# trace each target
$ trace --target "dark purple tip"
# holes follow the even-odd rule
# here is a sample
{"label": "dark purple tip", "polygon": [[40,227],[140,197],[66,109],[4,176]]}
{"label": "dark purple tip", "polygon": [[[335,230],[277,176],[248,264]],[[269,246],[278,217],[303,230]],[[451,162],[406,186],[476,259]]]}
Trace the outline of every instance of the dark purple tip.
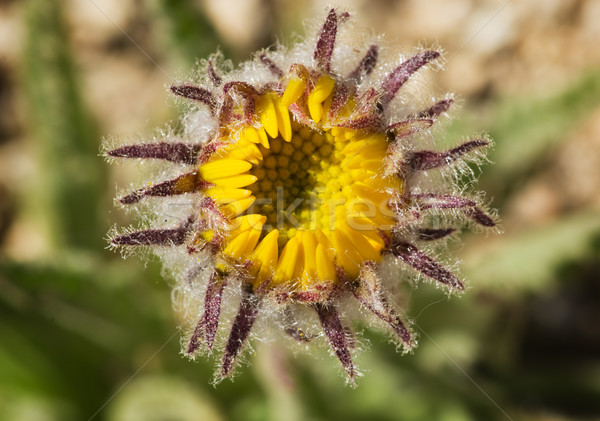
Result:
{"label": "dark purple tip", "polygon": [[411,244],[403,241],[394,241],[388,252],[399,258],[405,263],[428,277],[448,286],[454,289],[464,290],[464,286],[462,282],[448,270],[443,267],[438,263]]}
{"label": "dark purple tip", "polygon": [[486,214],[480,209],[476,207],[473,207],[465,211],[465,214],[474,221],[479,224],[486,227],[495,227],[496,225],[495,221],[491,217]]}
{"label": "dark purple tip", "polygon": [[414,199],[421,210],[430,209],[461,209],[467,217],[479,224],[488,227],[494,227],[496,224],[491,217],[485,214],[482,210],[478,208],[475,201],[463,197],[450,195],[430,193],[423,193],[410,196]]}
{"label": "dark purple tip", "polygon": [[394,123],[387,127],[386,131],[391,132],[394,136],[397,139],[411,135],[419,132],[423,130],[427,129],[433,125],[433,119],[409,119]]}
{"label": "dark purple tip", "polygon": [[344,369],[349,380],[353,382],[355,374],[348,341],[347,333],[340,320],[338,312],[333,305],[316,303],[315,308],[319,318],[322,328],[330,343],[331,347]]}
{"label": "dark purple tip", "polygon": [[464,155],[474,150],[488,145],[489,142],[482,140],[472,140],[445,152],[424,151],[408,152],[405,158],[407,167],[408,166],[414,171],[424,171],[448,165],[462,157]]}
{"label": "dark purple tip", "polygon": [[213,85],[217,87],[221,85],[222,81],[222,79],[217,73],[214,67],[212,58],[211,60],[210,58],[208,61],[207,71],[209,78],[211,81]]}
{"label": "dark purple tip", "polygon": [[135,158],[142,158],[161,159],[173,162],[193,165],[196,163],[199,152],[203,148],[199,145],[195,145],[182,143],[173,143],[161,142],[159,143],[154,143],[131,145],[121,147],[107,152],[107,155],[112,157]]}
{"label": "dark purple tip", "polygon": [[209,350],[212,349],[218,327],[221,305],[222,294],[227,281],[220,273],[216,272],[210,277],[207,287],[205,298],[203,320],[205,328],[205,339],[206,345]]}
{"label": "dark purple tip", "polygon": [[260,61],[266,66],[273,75],[279,78],[283,77],[283,72],[265,53],[261,53],[259,57]]}
{"label": "dark purple tip", "polygon": [[365,55],[355,69],[349,74],[348,78],[353,79],[358,81],[364,77],[370,74],[375,67],[378,57],[378,45],[371,45],[367,51]]}
{"label": "dark purple tip", "polygon": [[359,286],[353,290],[353,292],[358,301],[384,322],[388,324],[397,337],[401,340],[407,349],[412,349],[415,345],[411,332],[406,326],[401,318],[393,309],[382,294],[381,283],[373,262],[367,262],[361,271]]}
{"label": "dark purple tip", "polygon": [[[234,104],[230,102],[233,100],[232,93],[238,94],[242,97],[244,102],[243,109],[243,114],[245,122],[251,123],[255,113],[256,100],[259,95],[258,91],[253,86],[248,83],[239,81],[227,82],[223,87],[223,93],[227,96],[229,101],[231,104],[228,106],[235,108]],[[226,112],[232,113],[233,109]]]}
{"label": "dark purple tip", "polygon": [[261,298],[249,290],[245,292],[241,302],[239,310],[233,323],[231,331],[225,349],[221,366],[221,378],[227,377],[231,371],[236,358],[240,352],[250,333],[261,305]]}
{"label": "dark purple tip", "polygon": [[213,114],[216,110],[217,103],[212,93],[209,91],[201,87],[189,84],[184,84],[182,85],[172,85],[170,89],[176,95],[181,96],[188,99],[201,102],[208,106]]}
{"label": "dark purple tip", "polygon": [[356,118],[343,121],[334,126],[340,127],[347,128],[355,130],[369,130],[373,131],[378,130],[381,126],[382,119],[380,113],[374,113],[361,116]]}
{"label": "dark purple tip", "polygon": [[208,350],[212,349],[217,332],[221,307],[221,301],[222,295],[227,279],[222,273],[215,271],[210,277],[206,289],[203,314],[198,323],[190,339],[188,346],[187,353],[192,354],[199,348],[203,339]]}
{"label": "dark purple tip", "polygon": [[328,73],[330,72],[331,59],[337,34],[338,22],[337,14],[336,14],[335,9],[331,9],[322,28],[321,29],[314,53],[314,58],[321,69]]}
{"label": "dark purple tip", "polygon": [[380,99],[380,104],[385,108],[394,97],[402,85],[418,70],[422,67],[440,56],[440,53],[436,51],[423,51],[406,60],[390,73],[386,77],[381,86],[381,91],[382,95]]}
{"label": "dark purple tip", "polygon": [[421,241],[433,241],[441,239],[446,237],[452,234],[457,230],[453,228],[439,229],[422,228],[418,230],[417,235],[417,239]]}
{"label": "dark purple tip", "polygon": [[416,117],[423,118],[434,118],[447,111],[451,106],[454,102],[454,99],[450,98],[449,99],[445,99],[438,102],[426,110],[419,113]]}
{"label": "dark purple tip", "polygon": [[147,196],[163,197],[182,194],[196,191],[198,187],[198,173],[196,171],[177,177],[176,179],[165,181],[148,188],[144,188],[137,190],[130,194],[120,199],[121,203],[126,205],[133,204],[138,202]]}
{"label": "dark purple tip", "polygon": [[180,245],[184,243],[188,230],[188,226],[184,226],[174,229],[154,229],[142,230],[131,233],[118,236],[111,240],[111,244],[118,246],[139,246],[162,245]]}

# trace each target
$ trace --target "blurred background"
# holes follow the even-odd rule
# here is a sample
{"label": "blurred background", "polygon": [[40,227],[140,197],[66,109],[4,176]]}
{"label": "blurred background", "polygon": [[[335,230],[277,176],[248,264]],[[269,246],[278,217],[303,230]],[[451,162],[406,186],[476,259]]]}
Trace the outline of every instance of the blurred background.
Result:
{"label": "blurred background", "polygon": [[470,291],[461,298],[451,298],[429,285],[418,285],[406,308],[420,329],[420,344],[414,355],[400,356],[385,336],[366,328],[363,342],[369,346],[356,361],[365,374],[356,390],[345,386],[337,366],[325,351],[316,357],[291,356],[282,349],[258,345],[239,375],[214,387],[210,383],[215,361],[190,362],[180,355],[178,322],[171,308],[170,289],[156,260],[124,259],[106,249],[106,231],[114,224],[127,225],[132,218],[113,206],[116,185],[125,186],[139,177],[136,167],[108,166],[99,155],[101,139],[134,137],[177,118],[179,112],[165,87],[189,73],[196,60],[220,49],[236,63],[248,59],[250,52],[303,32],[302,21],[324,9],[322,2],[303,0],[0,0],[0,420],[20,421],[83,420],[446,420],[600,420],[600,47],[600,0],[353,0],[342,3],[356,10],[360,24],[386,34],[389,42],[406,52],[418,45],[439,45],[446,51],[447,69],[432,80],[434,92],[454,91],[463,105],[449,129],[448,140],[455,143],[465,136],[487,131],[497,144],[490,158],[496,164],[482,167],[478,185],[501,215],[504,235],[464,235],[464,243],[454,245],[452,253],[463,261],[463,274],[470,282]]}

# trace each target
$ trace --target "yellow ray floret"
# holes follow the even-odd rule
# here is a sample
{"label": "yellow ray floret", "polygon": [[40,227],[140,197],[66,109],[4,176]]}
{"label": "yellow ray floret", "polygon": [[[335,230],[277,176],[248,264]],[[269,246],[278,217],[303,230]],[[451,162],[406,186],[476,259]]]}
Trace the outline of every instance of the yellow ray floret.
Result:
{"label": "yellow ray floret", "polygon": [[241,200],[250,196],[252,191],[245,189],[232,188],[220,187],[215,187],[213,188],[207,189],[205,193],[209,196],[214,199],[216,203],[220,205],[225,204]]}
{"label": "yellow ray floret", "polygon": [[345,273],[351,278],[358,276],[359,266],[364,260],[359,252],[351,242],[346,234],[341,229],[337,229],[331,233],[331,239],[335,248],[337,264],[338,264],[343,268]]}
{"label": "yellow ray floret", "polygon": [[211,182],[217,179],[234,176],[248,171],[252,166],[252,164],[244,160],[234,159],[218,159],[204,164],[199,168],[200,176],[205,180]]}
{"label": "yellow ray floret", "polygon": [[292,133],[291,122],[288,109],[282,104],[282,100],[278,97],[274,97],[273,101],[276,112],[277,118],[277,122],[281,135],[286,142],[290,142],[292,138]]}
{"label": "yellow ray floret", "polygon": [[227,154],[227,158],[232,159],[240,160],[244,160],[249,162],[254,165],[258,164],[263,157],[258,148],[255,144],[246,139],[242,137],[239,141],[235,143],[230,145],[224,149],[223,153]]}
{"label": "yellow ray floret", "polygon": [[220,212],[226,217],[230,219],[241,214],[243,212],[247,210],[255,201],[257,197],[251,196],[225,205],[224,205],[219,208]]}
{"label": "yellow ray floret", "polygon": [[321,281],[328,281],[333,282],[336,278],[332,260],[324,246],[321,244],[317,244],[315,256],[318,278]]}
{"label": "yellow ray floret", "polygon": [[260,117],[260,122],[271,138],[276,138],[278,134],[278,127],[277,114],[273,100],[273,95],[265,95],[259,103],[258,106],[258,113]]}
{"label": "yellow ray floret", "polygon": [[289,283],[293,281],[296,267],[296,262],[299,252],[299,242],[297,237],[294,237],[290,240],[289,240],[283,249],[280,257],[279,258],[275,273],[273,279],[275,283]]}
{"label": "yellow ray floret", "polygon": [[224,255],[237,260],[241,260],[244,256],[244,251],[248,242],[249,236],[249,231],[244,231],[229,241],[223,252]]}
{"label": "yellow ray floret", "polygon": [[265,131],[264,127],[261,126],[260,128],[256,129],[256,131],[258,135],[260,144],[266,149],[270,149],[270,146],[266,131]]}
{"label": "yellow ray floret", "polygon": [[258,177],[250,174],[242,174],[233,176],[215,179],[211,181],[214,184],[219,187],[228,188],[240,188],[248,186],[256,182]]}
{"label": "yellow ray floret", "polygon": [[306,88],[306,81],[300,78],[295,77],[290,80],[284,92],[282,99],[282,105],[287,108],[292,104],[296,102],[303,94]]}
{"label": "yellow ray floret", "polygon": [[255,229],[260,231],[262,227],[266,221],[266,217],[264,215],[256,214],[247,214],[234,218],[229,226],[230,237],[234,237],[247,230],[251,229]]}
{"label": "yellow ray floret", "polygon": [[302,276],[302,283],[304,286],[308,285],[317,279],[317,266],[315,252],[317,246],[315,237],[313,233],[309,231],[303,231],[301,238],[304,252],[304,270]]}
{"label": "yellow ray floret", "polygon": [[362,255],[362,260],[380,261],[380,254],[364,236],[359,231],[346,227],[347,228],[343,231],[347,236],[351,243],[360,255]]}
{"label": "yellow ray floret", "polygon": [[309,95],[307,102],[311,118],[317,123],[321,120],[323,113],[323,103],[328,96],[332,93],[335,83],[334,79],[327,75],[323,75],[318,80],[315,87]]}
{"label": "yellow ray floret", "polygon": [[252,264],[250,271],[255,276],[256,280],[255,285],[260,285],[271,277],[275,270],[278,258],[278,242],[279,232],[277,229],[273,229],[262,239],[260,243],[253,252],[250,257]]}
{"label": "yellow ray floret", "polygon": [[253,143],[259,143],[260,139],[258,134],[255,128],[251,126],[247,127],[246,127],[242,135],[242,136],[248,140]]}
{"label": "yellow ray floret", "polygon": [[247,260],[254,249],[257,243],[261,233],[262,227],[265,221],[265,218],[259,218],[255,221],[245,221],[253,224],[248,227],[249,228],[239,230],[232,233],[224,250],[225,255],[239,261],[243,261]]}

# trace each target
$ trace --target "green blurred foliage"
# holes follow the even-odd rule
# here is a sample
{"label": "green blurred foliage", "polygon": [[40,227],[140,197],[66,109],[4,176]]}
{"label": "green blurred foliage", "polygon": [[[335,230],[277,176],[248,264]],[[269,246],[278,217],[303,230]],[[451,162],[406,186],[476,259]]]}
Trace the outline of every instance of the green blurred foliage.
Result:
{"label": "green blurred foliage", "polygon": [[31,200],[30,209],[38,215],[38,219],[47,222],[48,236],[58,248],[67,246],[85,249],[96,248],[101,245],[102,232],[106,227],[101,223],[105,209],[98,205],[98,197],[104,190],[105,169],[97,165],[98,133],[79,89],[77,70],[73,61],[67,37],[67,28],[56,1],[27,1],[24,13],[26,25],[28,29],[23,60],[24,76],[29,109],[27,126],[32,128],[34,143],[31,147],[35,150],[40,166],[39,178],[33,187],[35,193],[27,197]]}
{"label": "green blurred foliage", "polygon": [[[431,420],[454,421],[522,419],[543,419],[543,413],[565,414],[563,419],[592,419],[600,413],[600,340],[577,324],[585,321],[579,310],[594,311],[600,302],[597,273],[600,269],[600,217],[593,209],[585,209],[548,225],[505,235],[477,253],[464,270],[474,285],[464,297],[448,299],[440,289],[421,284],[411,296],[410,313],[421,341],[414,355],[400,356],[384,336],[365,327],[364,348],[357,360],[365,375],[355,390],[345,386],[337,363],[326,354],[294,357],[274,345],[256,344],[257,352],[234,380],[211,386],[214,361],[208,359],[193,363],[180,356],[178,324],[171,309],[170,291],[153,260],[145,267],[135,259],[124,261],[103,249],[107,222],[104,198],[107,194],[105,163],[98,156],[101,129],[97,128],[81,88],[59,0],[25,0],[23,7],[27,44],[22,57],[30,132],[41,175],[25,199],[24,210],[46,225],[53,249],[52,258],[31,264],[0,258],[0,421],[106,420],[111,421],[160,420]],[[600,75],[593,72],[565,91],[548,98],[504,98],[491,103],[482,111],[468,110],[450,130],[457,136],[488,129],[495,141],[494,166],[486,166],[481,181],[501,213],[514,188],[536,173],[539,163],[600,100]],[[158,23],[176,61],[212,53],[219,41],[201,11],[190,2],[160,0],[147,10],[139,10]],[[546,326],[537,319],[545,312],[566,311],[567,325]]]}
{"label": "green blurred foliage", "polygon": [[[164,31],[159,31],[160,37],[157,33],[157,43],[165,42],[165,48],[173,49],[172,53],[187,68],[191,68],[197,58],[203,58],[216,52],[216,34],[210,23],[201,11],[200,3],[174,0],[157,0],[152,11],[153,17]],[[227,56],[228,51],[224,51]]]}

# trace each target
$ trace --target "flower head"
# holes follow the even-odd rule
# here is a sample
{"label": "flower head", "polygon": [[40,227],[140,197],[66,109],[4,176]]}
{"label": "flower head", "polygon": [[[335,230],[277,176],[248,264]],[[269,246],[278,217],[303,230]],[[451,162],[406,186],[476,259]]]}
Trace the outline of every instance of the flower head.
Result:
{"label": "flower head", "polygon": [[[422,250],[420,245],[452,235],[457,224],[465,219],[490,228],[496,224],[473,200],[456,194],[450,177],[438,177],[439,183],[427,183],[428,176],[445,167],[455,169],[490,143],[485,139],[474,139],[448,150],[419,149],[418,143],[453,102],[450,96],[424,106],[402,87],[411,77],[440,58],[438,51],[423,50],[390,66],[378,60],[379,47],[373,43],[358,55],[356,46],[340,43],[341,28],[350,14],[331,9],[315,40],[301,43],[291,49],[259,53],[254,60],[227,74],[218,74],[215,56],[205,63],[206,76],[202,83],[185,83],[172,86],[170,91],[194,104],[180,133],[151,142],[123,146],[106,152],[111,157],[140,158],[170,161],[172,167],[185,169],[171,179],[138,189],[119,200],[128,206],[157,198],[174,204],[177,197],[186,197],[189,203],[179,225],[149,228],[117,234],[110,239],[114,246],[153,246],[165,256],[164,264],[181,273],[179,290],[192,297],[202,296],[200,309],[188,337],[185,352],[191,356],[201,349],[212,350],[222,329],[227,331],[219,376],[228,377],[258,318],[268,314],[283,330],[301,342],[312,340],[295,316],[311,311],[350,381],[356,376],[351,354],[353,341],[344,306],[352,305],[368,310],[394,333],[407,351],[415,345],[414,336],[393,302],[387,298],[379,276],[385,260],[397,260],[454,291],[463,291],[463,282]],[[227,291],[238,291],[237,311],[230,325],[220,328],[221,308]],[[447,218],[448,226],[433,226],[431,216],[449,211],[455,218]]]}

